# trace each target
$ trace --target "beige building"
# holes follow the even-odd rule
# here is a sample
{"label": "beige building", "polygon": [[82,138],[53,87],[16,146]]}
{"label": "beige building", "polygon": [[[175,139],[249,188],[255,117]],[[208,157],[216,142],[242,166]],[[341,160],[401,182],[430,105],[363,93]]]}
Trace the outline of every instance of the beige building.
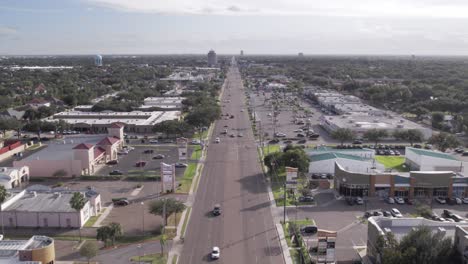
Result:
{"label": "beige building", "polygon": [[29,169],[26,165],[22,167],[0,167],[0,185],[4,186],[6,189],[10,189],[15,188],[20,186],[24,183],[27,183],[29,180]]}
{"label": "beige building", "polygon": [[92,175],[98,170],[99,166],[111,160],[117,159],[117,153],[123,146],[124,142],[123,125],[118,123],[114,123],[107,127],[108,135],[83,135],[71,136],[61,141],[51,141],[46,148],[35,153],[21,160],[13,161],[14,167],[25,166],[29,167],[30,177],[50,177],[60,171],[65,172],[65,177],[79,176],[84,175]]}
{"label": "beige building", "polygon": [[54,241],[52,238],[45,236],[34,236],[27,240],[3,240],[3,235],[1,235],[0,248],[0,263],[7,264],[53,264],[55,261],[55,250]]}
{"label": "beige building", "polygon": [[20,192],[11,192],[9,198],[1,206],[2,211],[5,224],[5,227],[10,228],[24,227],[29,228],[58,228],[81,228],[91,216],[97,215],[101,210],[102,203],[100,194],[92,190],[80,191],[85,197],[88,200],[82,210],[78,212],[70,206],[70,200],[76,191],[53,190],[46,186],[34,185]]}

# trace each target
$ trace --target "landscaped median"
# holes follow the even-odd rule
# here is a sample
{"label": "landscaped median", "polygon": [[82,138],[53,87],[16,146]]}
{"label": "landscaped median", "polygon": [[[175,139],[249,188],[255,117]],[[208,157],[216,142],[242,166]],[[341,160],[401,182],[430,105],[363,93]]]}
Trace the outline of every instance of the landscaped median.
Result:
{"label": "landscaped median", "polygon": [[162,254],[160,253],[155,253],[157,254],[152,254],[140,256],[134,256],[130,259],[132,262],[136,262],[141,263],[141,262],[145,263],[158,264],[166,264],[168,255],[167,253]]}
{"label": "landscaped median", "polygon": [[311,225],[315,225],[315,221],[311,219],[303,219],[299,220],[286,221],[286,223],[282,223],[283,230],[293,263],[299,264],[302,263],[311,263],[310,257],[308,252],[307,245],[303,242],[302,237],[300,230],[301,227]]}
{"label": "landscaped median", "polygon": [[177,188],[176,192],[179,193],[188,193],[192,184],[194,176],[195,176],[198,164],[199,163],[189,163],[188,166],[185,171],[183,176],[179,181],[179,185]]}

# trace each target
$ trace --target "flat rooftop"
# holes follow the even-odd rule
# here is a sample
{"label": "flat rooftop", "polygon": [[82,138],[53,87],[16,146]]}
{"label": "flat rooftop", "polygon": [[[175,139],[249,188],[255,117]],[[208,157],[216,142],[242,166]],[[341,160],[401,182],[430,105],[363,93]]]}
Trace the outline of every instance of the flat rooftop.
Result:
{"label": "flat rooftop", "polygon": [[408,120],[404,119],[403,117],[390,115],[385,116],[363,115],[343,115],[339,116],[323,116],[322,118],[328,122],[333,124],[340,128],[363,129],[424,129],[428,129],[418,124]]}
{"label": "flat rooftop", "polygon": [[84,135],[65,137],[65,139],[57,141],[49,141],[46,147],[39,151],[33,154],[22,159],[23,161],[40,160],[72,160],[74,156],[73,148],[77,145],[83,143],[95,145],[101,140],[107,136],[107,134],[103,134],[101,135]]}
{"label": "flat rooftop", "polygon": [[46,121],[56,121],[61,119],[70,124],[77,124],[100,125],[105,125],[120,122],[130,125],[153,125],[166,120],[180,119],[181,111],[154,111],[146,112],[142,111],[120,112],[93,112],[71,111],[64,111],[56,114],[46,119]]}
{"label": "flat rooftop", "polygon": [[[0,240],[0,263],[8,264],[21,263],[27,263],[18,260],[17,254],[18,256],[18,251],[22,250],[26,250],[39,249],[45,247],[49,245],[53,242],[52,238],[44,236],[34,236],[27,240]],[[26,262],[28,263],[40,263],[38,262]]]}
{"label": "flat rooftop", "polygon": [[58,192],[58,195],[53,192],[34,192],[26,192],[23,196],[4,209],[6,211],[33,212],[76,212],[76,210],[71,207],[69,202],[73,195],[73,192]]}

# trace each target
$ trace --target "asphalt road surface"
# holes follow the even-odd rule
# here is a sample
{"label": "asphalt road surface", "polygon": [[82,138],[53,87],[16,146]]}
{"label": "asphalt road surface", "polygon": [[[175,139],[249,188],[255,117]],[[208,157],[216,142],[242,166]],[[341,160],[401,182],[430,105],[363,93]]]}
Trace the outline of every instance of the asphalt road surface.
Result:
{"label": "asphalt road surface", "polygon": [[[221,263],[284,263],[280,245],[271,212],[267,189],[258,159],[255,141],[244,102],[244,92],[238,68],[234,65],[228,72],[222,101],[231,100],[224,104],[223,113],[234,114],[234,119],[223,118],[216,122],[212,137],[208,149],[207,158],[192,210],[192,214],[186,234],[182,255],[179,262],[185,264],[211,262],[210,253],[213,246],[218,246],[221,251],[221,258],[212,262]],[[216,217],[211,214],[213,207],[217,203],[221,204],[222,214]],[[228,129],[228,135],[220,135],[224,129]],[[221,143],[215,143],[215,137],[220,137]],[[229,137],[232,132],[236,137]],[[237,137],[241,132],[244,137]]]}

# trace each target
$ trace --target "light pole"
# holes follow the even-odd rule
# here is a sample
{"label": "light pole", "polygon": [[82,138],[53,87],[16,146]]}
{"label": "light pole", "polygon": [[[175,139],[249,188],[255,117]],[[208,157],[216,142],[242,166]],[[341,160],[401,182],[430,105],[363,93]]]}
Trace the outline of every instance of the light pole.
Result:
{"label": "light pole", "polygon": [[142,232],[144,237],[145,233],[145,230],[144,225],[145,227],[144,220],[144,202],[141,202],[142,210]]}
{"label": "light pole", "polygon": [[142,246],[143,245],[139,244],[137,246],[139,254],[138,259],[138,263],[141,263],[141,254],[142,256],[141,251]]}

